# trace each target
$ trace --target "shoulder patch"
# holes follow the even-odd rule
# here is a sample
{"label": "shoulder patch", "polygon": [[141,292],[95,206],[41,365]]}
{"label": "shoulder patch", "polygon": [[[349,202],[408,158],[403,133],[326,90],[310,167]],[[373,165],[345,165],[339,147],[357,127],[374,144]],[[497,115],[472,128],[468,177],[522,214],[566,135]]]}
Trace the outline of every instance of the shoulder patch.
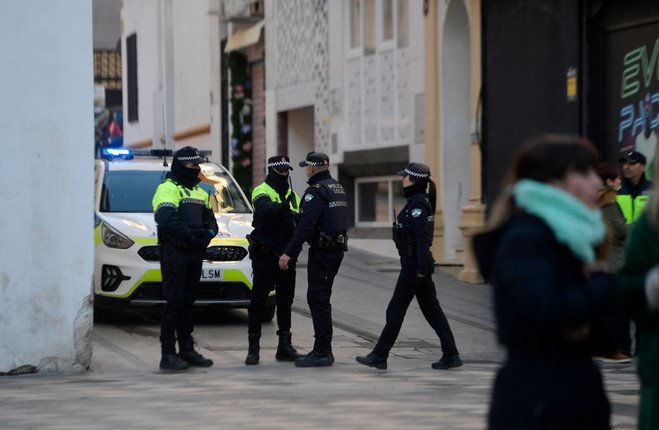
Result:
{"label": "shoulder patch", "polygon": [[419,217],[421,214],[422,213],[422,209],[418,208],[416,208],[411,211],[412,218],[413,217]]}
{"label": "shoulder patch", "polygon": [[305,202],[307,202],[311,201],[314,197],[312,194],[305,194],[304,199]]}

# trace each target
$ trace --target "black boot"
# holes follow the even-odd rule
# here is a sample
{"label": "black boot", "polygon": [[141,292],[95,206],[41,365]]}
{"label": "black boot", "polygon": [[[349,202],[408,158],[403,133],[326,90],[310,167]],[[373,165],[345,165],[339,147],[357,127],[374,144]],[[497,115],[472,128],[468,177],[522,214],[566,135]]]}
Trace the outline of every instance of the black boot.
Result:
{"label": "black boot", "polygon": [[458,353],[454,355],[449,357],[446,356],[442,356],[439,361],[436,362],[431,365],[433,369],[440,369],[442,370],[459,367],[463,365],[463,363]]}
{"label": "black boot", "polygon": [[295,361],[295,367],[327,367],[331,366],[334,362],[334,357],[332,352],[325,354],[320,354],[312,350],[308,355],[302,356]]}
{"label": "black boot", "polygon": [[276,359],[282,361],[294,361],[300,357],[298,353],[293,346],[291,342],[291,333],[287,331],[278,331],[279,339],[278,348],[276,354]]}
{"label": "black boot", "polygon": [[260,359],[259,355],[260,349],[259,341],[261,336],[260,334],[253,334],[249,333],[248,336],[249,345],[248,354],[245,360],[245,365],[254,365],[258,364]]}
{"label": "black boot", "polygon": [[209,367],[213,365],[213,361],[204,357],[200,354],[194,350],[194,342],[192,337],[189,337],[181,346],[179,355],[182,360],[186,361],[189,365],[197,367]]}
{"label": "black boot", "polygon": [[176,353],[163,353],[162,356],[159,367],[164,370],[169,370],[180,371],[188,369],[189,367],[188,363],[180,358]]}
{"label": "black boot", "polygon": [[382,357],[378,356],[371,352],[365,356],[360,356],[356,357],[356,361],[361,364],[381,370],[387,369],[387,359]]}

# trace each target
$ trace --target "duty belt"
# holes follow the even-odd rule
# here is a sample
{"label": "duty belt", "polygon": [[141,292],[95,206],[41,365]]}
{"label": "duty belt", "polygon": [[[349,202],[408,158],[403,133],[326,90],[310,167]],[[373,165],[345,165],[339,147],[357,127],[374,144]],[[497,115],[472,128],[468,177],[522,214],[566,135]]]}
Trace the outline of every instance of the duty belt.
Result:
{"label": "duty belt", "polygon": [[317,246],[321,248],[327,249],[338,250],[346,251],[348,238],[345,234],[341,234],[329,235],[323,232],[321,232],[318,239]]}

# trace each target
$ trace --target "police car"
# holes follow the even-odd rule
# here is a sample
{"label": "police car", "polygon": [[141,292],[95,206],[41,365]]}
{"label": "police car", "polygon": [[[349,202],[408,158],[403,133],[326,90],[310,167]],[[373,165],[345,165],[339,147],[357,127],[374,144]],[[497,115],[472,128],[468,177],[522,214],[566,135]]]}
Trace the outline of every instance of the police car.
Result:
{"label": "police car", "polygon": [[[95,220],[94,306],[99,315],[106,314],[107,309],[138,305],[159,305],[165,303],[162,290],[162,279],[159,262],[159,247],[151,200],[157,187],[164,179],[169,169],[166,157],[171,157],[171,151],[156,150],[146,151],[134,151],[108,148],[104,150],[102,158],[95,160]],[[195,306],[208,306],[246,308],[250,303],[252,283],[252,272],[246,236],[252,229],[252,209],[244,194],[224,167],[208,162],[200,165],[204,180],[198,185],[208,191],[219,229],[207,248]],[[265,320],[270,321],[275,315],[274,293],[270,295]]]}

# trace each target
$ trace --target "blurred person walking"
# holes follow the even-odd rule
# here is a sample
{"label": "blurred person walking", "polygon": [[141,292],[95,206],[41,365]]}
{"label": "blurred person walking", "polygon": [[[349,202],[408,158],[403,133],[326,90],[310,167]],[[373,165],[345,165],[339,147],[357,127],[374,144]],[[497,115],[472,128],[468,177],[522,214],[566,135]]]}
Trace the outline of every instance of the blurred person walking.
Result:
{"label": "blurred person walking", "polygon": [[595,322],[613,307],[614,276],[602,270],[605,264],[598,259],[594,248],[605,241],[606,230],[597,203],[601,182],[596,172],[597,154],[591,142],[576,136],[546,135],[534,139],[518,152],[509,175],[510,184],[495,203],[486,231],[474,237],[474,249],[482,275],[493,286],[498,339],[506,347],[508,354],[495,379],[488,420],[490,429],[561,429],[565,428],[596,429],[610,429],[610,406],[605,393],[600,372],[591,359],[592,349],[590,334]]}
{"label": "blurred person walking", "polygon": [[378,369],[386,369],[388,355],[398,336],[406,313],[413,298],[416,297],[424,317],[439,337],[443,354],[439,361],[431,364],[434,369],[447,369],[463,366],[461,361],[449,323],[439,303],[432,275],[434,271],[434,261],[430,249],[432,242],[434,226],[434,216],[436,205],[436,192],[434,183],[430,178],[430,168],[423,163],[411,163],[403,171],[397,172],[402,178],[404,194],[407,201],[393,226],[393,239],[400,255],[401,269],[393,294],[386,311],[386,323],[375,347],[368,355],[355,357],[358,363]]}

